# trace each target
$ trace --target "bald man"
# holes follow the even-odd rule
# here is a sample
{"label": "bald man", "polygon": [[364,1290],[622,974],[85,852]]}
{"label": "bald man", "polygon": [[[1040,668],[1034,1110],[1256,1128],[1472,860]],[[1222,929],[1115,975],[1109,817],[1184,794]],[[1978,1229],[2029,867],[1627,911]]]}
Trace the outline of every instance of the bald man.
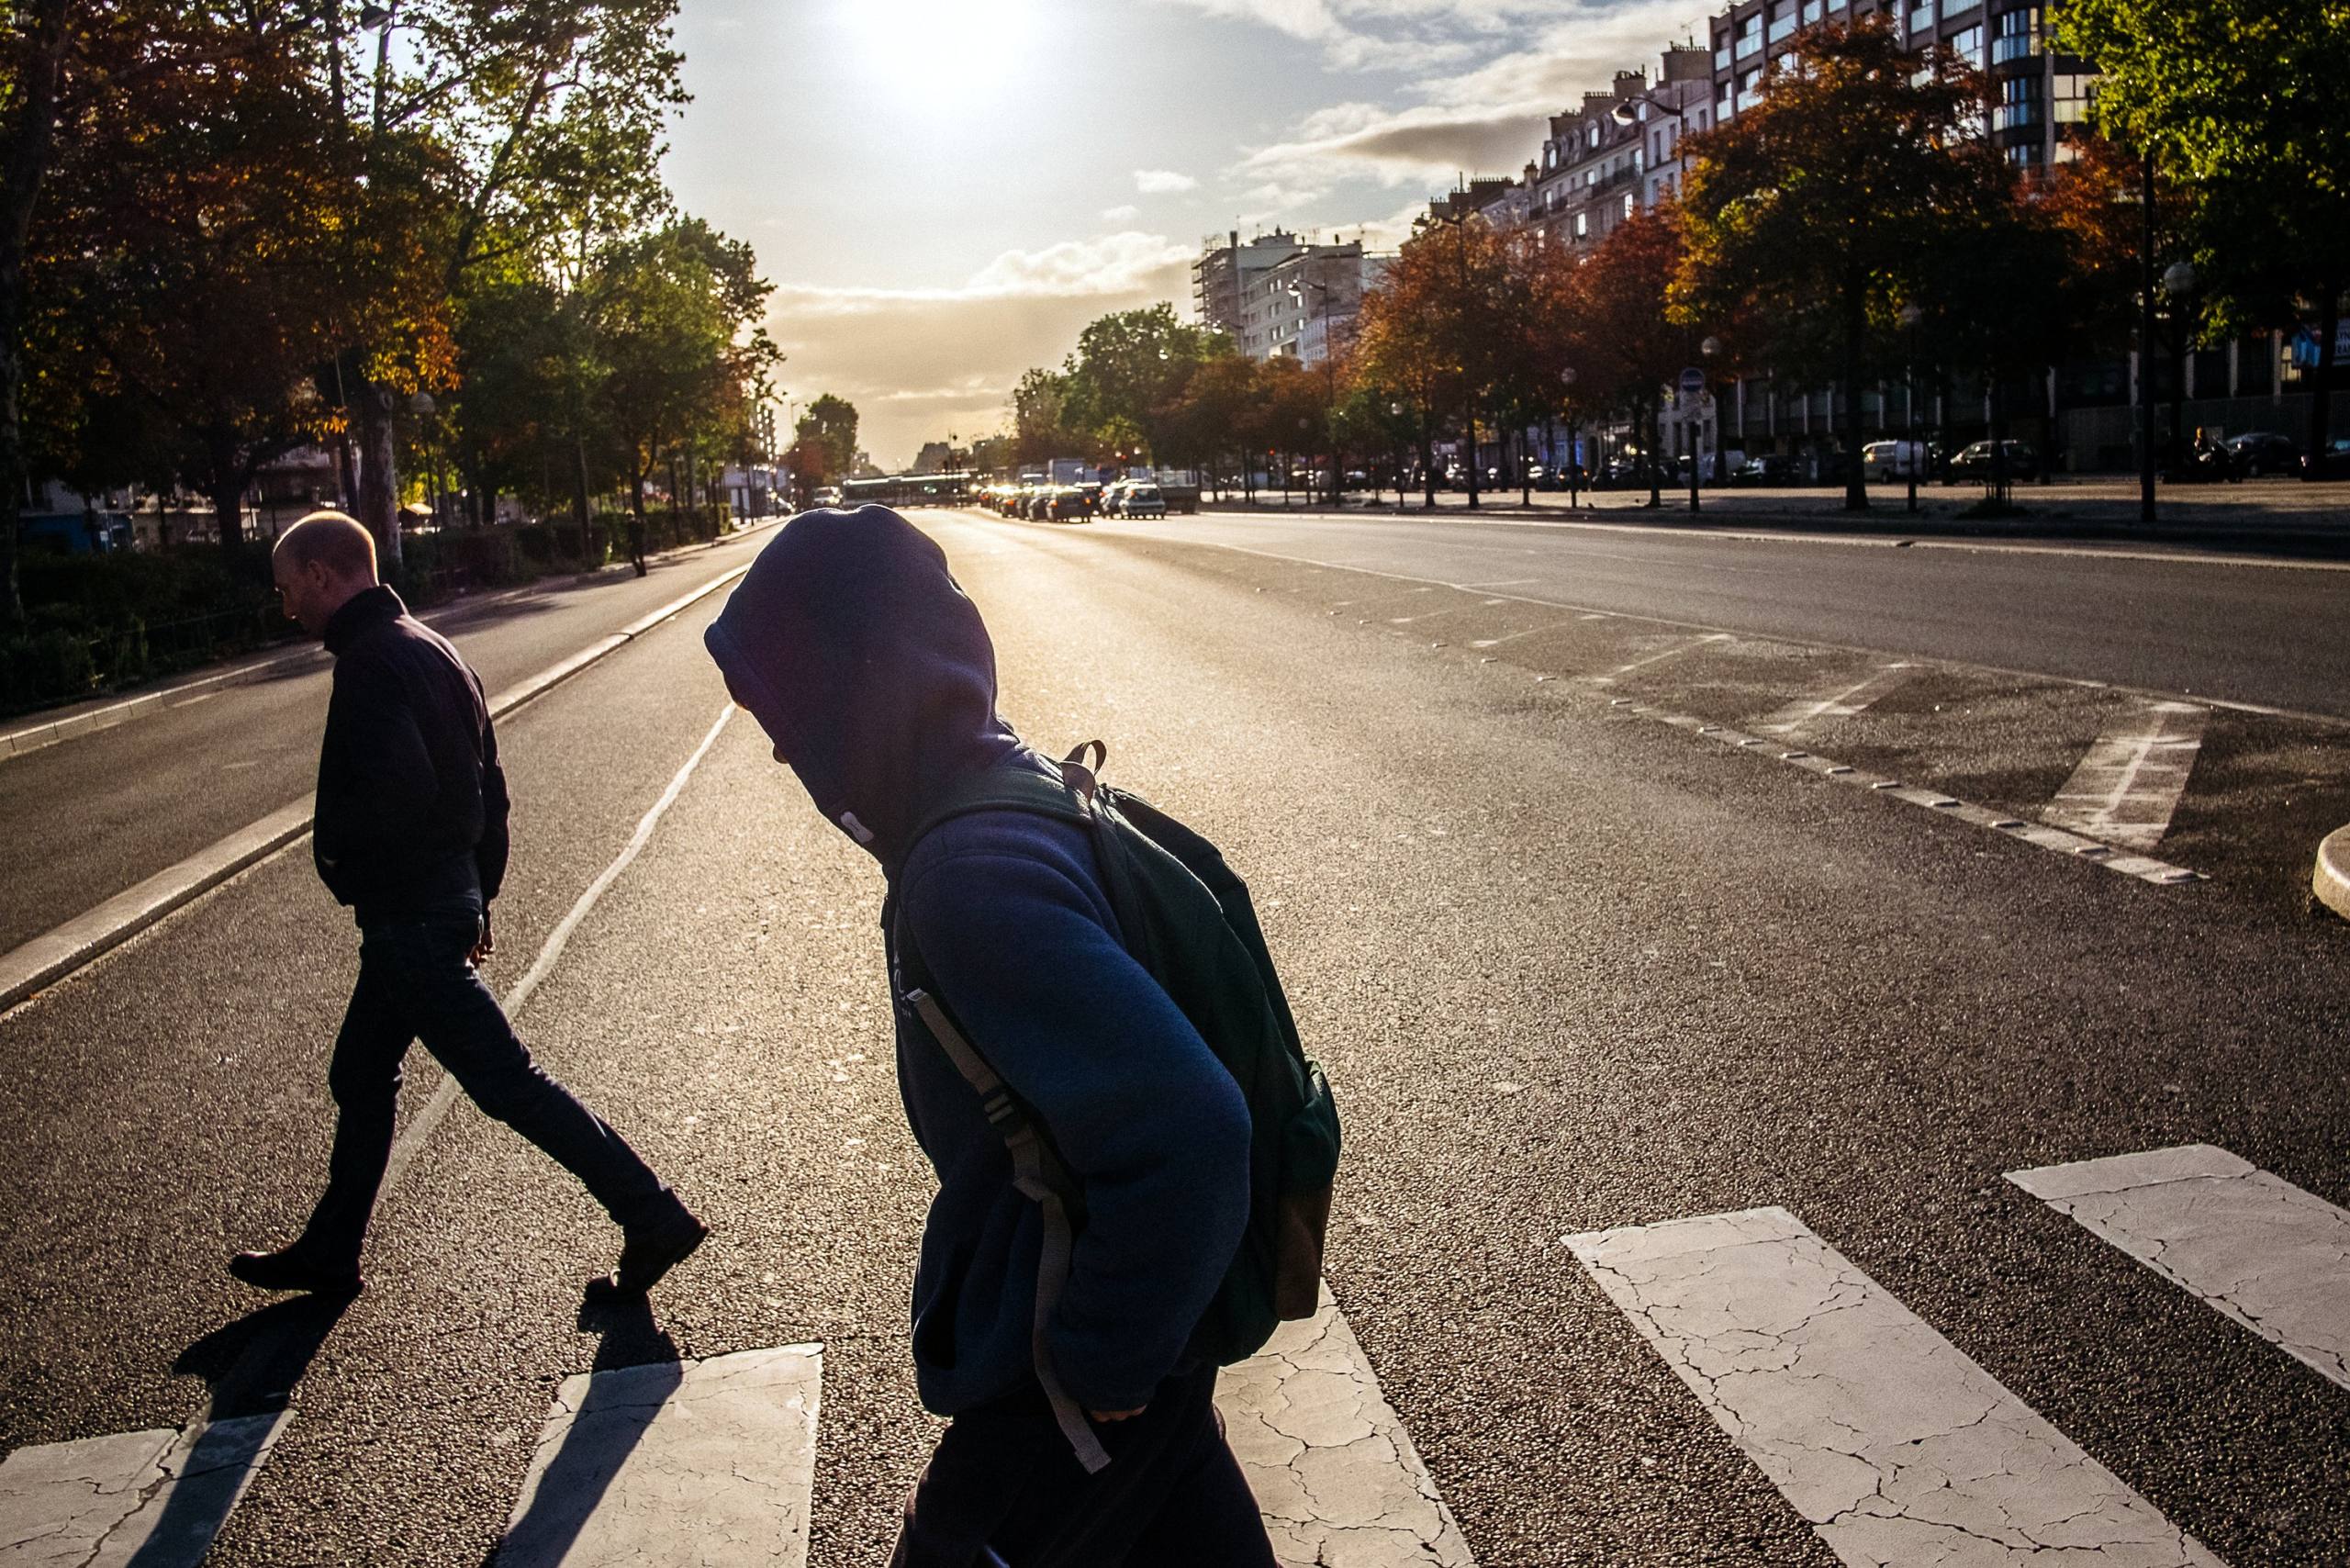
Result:
{"label": "bald man", "polygon": [[313,836],[315,865],[330,890],[353,911],[361,935],[360,972],[333,1053],[329,1082],[339,1114],[326,1190],[301,1238],[278,1251],[239,1253],[229,1265],[235,1277],[263,1289],[350,1294],[361,1289],[360,1249],[391,1149],[403,1057],[419,1037],[487,1114],[510,1126],[577,1177],[624,1230],[620,1263],[608,1283],[623,1293],[643,1293],[699,1244],[708,1230],[620,1137],[533,1062],[475,966],[493,950],[487,913],[507,866],[509,799],[479,680],[446,640],[409,616],[395,591],[378,582],[373,537],[362,524],[338,511],[308,515],[278,539],[272,565],[285,614],[322,640],[336,660],[319,775]]}

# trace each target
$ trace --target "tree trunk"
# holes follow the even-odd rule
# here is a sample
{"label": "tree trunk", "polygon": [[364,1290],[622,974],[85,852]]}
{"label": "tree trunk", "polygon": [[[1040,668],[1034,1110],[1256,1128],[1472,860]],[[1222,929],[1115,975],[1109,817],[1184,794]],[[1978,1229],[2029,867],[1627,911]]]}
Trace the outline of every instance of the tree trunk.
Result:
{"label": "tree trunk", "polygon": [[573,510],[578,532],[583,564],[590,569],[602,565],[603,552],[594,547],[591,536],[593,530],[588,457],[585,437],[582,432],[574,437]]}
{"label": "tree trunk", "polygon": [[1530,461],[1528,450],[1527,429],[1521,422],[1516,429],[1516,459],[1521,488],[1521,507],[1531,509],[1533,484],[1530,473]]}
{"label": "tree trunk", "polygon": [[249,478],[247,468],[240,462],[234,434],[222,429],[207,432],[205,445],[209,466],[207,494],[214,511],[219,548],[224,557],[233,562],[242,554],[244,542],[242,510],[244,494]]}
{"label": "tree trunk", "polygon": [[364,386],[358,399],[361,447],[357,519],[377,537],[384,559],[390,566],[399,566],[402,556],[398,513],[394,427],[389,389],[377,385]]}
{"label": "tree trunk", "polygon": [[2009,508],[2012,492],[2012,479],[2007,449],[2008,421],[2004,378],[1995,371],[1988,379],[1989,422],[1992,444],[1991,498],[1995,509],[2003,512]]}
{"label": "tree trunk", "polygon": [[17,539],[19,512],[28,483],[21,424],[22,345],[26,316],[25,261],[32,219],[50,163],[62,62],[67,51],[69,0],[38,0],[25,7],[21,24],[26,48],[12,94],[18,112],[7,129],[5,174],[0,174],[0,632],[16,633],[26,622],[19,587]]}
{"label": "tree trunk", "polygon": [[1861,454],[1865,442],[1861,420],[1861,385],[1865,319],[1856,295],[1848,317],[1844,350],[1844,373],[1836,398],[1841,406],[1843,447],[1845,457],[1845,510],[1865,511],[1869,507]]}
{"label": "tree trunk", "polygon": [[2313,479],[2322,476],[2331,432],[2331,406],[2332,384],[2335,372],[2342,313],[2341,308],[2342,286],[2337,280],[2327,281],[2320,303],[2318,362],[2311,400],[2311,415],[2304,476]]}

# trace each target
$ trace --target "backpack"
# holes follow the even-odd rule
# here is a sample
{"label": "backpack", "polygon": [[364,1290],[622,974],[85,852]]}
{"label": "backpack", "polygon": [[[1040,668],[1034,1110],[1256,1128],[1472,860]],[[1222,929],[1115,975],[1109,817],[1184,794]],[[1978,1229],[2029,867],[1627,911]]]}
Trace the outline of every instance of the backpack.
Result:
{"label": "backpack", "polygon": [[[1322,1069],[1305,1053],[1244,884],[1213,844],[1137,796],[1098,783],[1107,747],[1094,740],[1064,759],[1059,781],[1022,767],[996,767],[964,780],[934,808],[907,847],[948,820],[982,811],[1024,810],[1085,827],[1127,950],[1171,998],[1243,1091],[1252,1124],[1248,1222],[1225,1277],[1190,1339],[1191,1352],[1227,1366],[1257,1353],[1282,1321],[1311,1317],[1318,1307],[1322,1253],[1341,1139],[1336,1109]],[[1075,1233],[1083,1224],[1083,1191],[1053,1149],[1049,1135],[957,1027],[898,922],[892,922],[900,997],[971,1085],[1013,1158],[1015,1186],[1044,1209],[1045,1227],[1033,1332],[1037,1373],[1063,1431],[1089,1473],[1106,1466],[1109,1455],[1051,1369],[1044,1335],[1068,1274]]]}

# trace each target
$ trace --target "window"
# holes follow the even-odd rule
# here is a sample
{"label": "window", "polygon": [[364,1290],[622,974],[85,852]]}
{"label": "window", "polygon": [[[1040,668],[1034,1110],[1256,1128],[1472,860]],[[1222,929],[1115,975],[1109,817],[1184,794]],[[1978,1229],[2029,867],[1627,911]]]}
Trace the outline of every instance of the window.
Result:
{"label": "window", "polygon": [[1740,60],[1748,59],[1762,48],[1762,15],[1758,11],[1739,23],[1736,31],[1736,57]]}
{"label": "window", "polygon": [[1995,108],[1993,122],[1995,129],[2005,130],[2040,125],[2045,119],[2042,79],[2036,76],[2010,77],[2000,83],[2000,97]]}
{"label": "window", "polygon": [[1912,43],[1931,34],[1935,24],[1935,9],[1932,0],[1923,0],[1923,3],[1913,6],[1909,11],[1907,23],[1907,29]]}
{"label": "window", "polygon": [[1632,194],[1627,194],[1623,199],[1623,216],[1627,220],[1633,217],[1637,209],[1637,196]]}
{"label": "window", "polygon": [[2057,124],[2075,124],[2091,119],[2097,95],[2097,80],[2091,76],[2066,73],[2055,75],[2053,82],[2052,118]]}
{"label": "window", "polygon": [[1984,66],[1984,28],[1978,24],[1951,36],[1944,42],[1944,47],[1952,56],[1977,69]]}
{"label": "window", "polygon": [[1790,36],[1797,26],[1796,0],[1773,0],[1767,39],[1774,44]]}
{"label": "window", "polygon": [[2033,6],[2009,12],[1995,18],[1990,63],[1996,65],[2029,57],[2040,51],[2040,9]]}
{"label": "window", "polygon": [[1574,224],[1574,234],[1579,239],[1588,237],[1588,212],[1580,211],[1575,214]]}
{"label": "window", "polygon": [[1600,144],[1602,134],[1602,129],[1599,123],[1595,120],[1589,123],[1586,133],[1586,147],[1591,150],[1596,150]]}
{"label": "window", "polygon": [[1762,73],[1759,69],[1745,72],[1739,79],[1736,104],[1740,108],[1751,106],[1756,98]]}
{"label": "window", "polygon": [[1807,27],[1823,19],[1825,10],[1824,0],[1804,0],[1802,11],[1802,21]]}

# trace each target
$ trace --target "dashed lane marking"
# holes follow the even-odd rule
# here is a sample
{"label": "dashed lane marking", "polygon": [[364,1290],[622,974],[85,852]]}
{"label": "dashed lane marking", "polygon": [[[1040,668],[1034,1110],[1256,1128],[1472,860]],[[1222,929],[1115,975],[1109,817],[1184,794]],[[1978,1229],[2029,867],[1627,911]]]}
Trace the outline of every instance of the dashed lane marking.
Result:
{"label": "dashed lane marking", "polygon": [[2074,1218],[2091,1232],[2337,1383],[2350,1388],[2350,1214],[2212,1145],[2193,1145],[2010,1172],[2007,1180]]}
{"label": "dashed lane marking", "polygon": [[800,1345],[695,1361],[643,1365],[573,1376],[561,1384],[495,1560],[498,1568],[574,1568],[622,1563],[691,1562],[705,1568],[805,1568],[822,1371],[821,1346]]}
{"label": "dashed lane marking", "polygon": [[1765,756],[1840,784],[1854,787],[2059,854],[2094,863],[2113,871],[2163,886],[2182,885],[2208,880],[2204,874],[2143,855],[2125,852],[2110,845],[2057,827],[2027,822],[1933,790],[1918,788],[1800,749],[1780,749],[1782,743],[1624,699],[1614,699],[1609,705],[1623,713],[1687,731],[1732,749]]}
{"label": "dashed lane marking", "polygon": [[185,1431],[167,1429],[136,1432],[19,1449],[0,1462],[0,1568],[196,1568],[291,1417],[282,1412],[191,1424]]}
{"label": "dashed lane marking", "polygon": [[1595,684],[1607,684],[1621,677],[1685,655],[1702,648],[1733,641],[1729,633],[1712,633],[1682,643],[1662,651],[1620,666],[1609,674],[1584,678]]}
{"label": "dashed lane marking", "polygon": [[1314,1318],[1284,1325],[1262,1352],[1225,1373],[1217,1395],[1230,1443],[1249,1481],[1283,1568],[1317,1568],[1337,1562],[1358,1568],[1473,1568],[1473,1558],[1407,1434],[1382,1394],[1362,1350],[1326,1286]]}
{"label": "dashed lane marking", "polygon": [[2111,1568],[2224,1568],[2218,1559],[1784,1209],[1764,1208],[1569,1237],[1568,1243],[1596,1283],[1843,1563],[1876,1568],[2094,1560]]}
{"label": "dashed lane marking", "polygon": [[1863,679],[1823,698],[1796,700],[1754,724],[1760,733],[1792,740],[1824,721],[1854,717],[1910,679],[1920,666],[1907,661],[1884,666]]}
{"label": "dashed lane marking", "polygon": [[2200,705],[2158,701],[2120,715],[2092,745],[2074,774],[2042,814],[2045,822],[2137,850],[2151,850],[2160,843],[2185,792],[2202,742],[2208,713]]}

